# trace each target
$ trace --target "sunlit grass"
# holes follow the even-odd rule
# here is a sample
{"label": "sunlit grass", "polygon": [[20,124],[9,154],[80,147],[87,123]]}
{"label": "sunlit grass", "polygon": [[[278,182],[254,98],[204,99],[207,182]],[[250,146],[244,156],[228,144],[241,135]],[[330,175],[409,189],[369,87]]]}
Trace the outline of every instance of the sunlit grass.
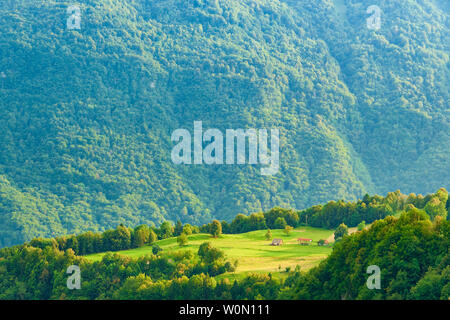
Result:
{"label": "sunlit grass", "polygon": [[[290,234],[286,235],[283,230],[271,230],[273,238],[282,238],[284,243],[282,246],[271,246],[271,241],[265,239],[266,230],[261,230],[240,234],[224,234],[217,238],[213,238],[207,234],[197,234],[188,236],[188,241],[187,245],[180,247],[177,242],[175,237],[155,242],[163,249],[162,253],[170,255],[172,252],[189,250],[196,252],[202,243],[208,241],[215,247],[222,249],[230,261],[238,261],[237,271],[233,274],[227,274],[219,276],[222,278],[226,277],[232,279],[245,275],[251,272],[272,272],[275,277],[283,276],[283,271],[288,267],[294,268],[298,265],[304,270],[309,269],[317,264],[331,253],[331,247],[318,246],[317,241],[321,239],[327,239],[333,234],[333,230],[308,227],[303,226],[292,230]],[[123,255],[135,258],[153,253],[152,252],[152,246],[144,246],[139,248],[121,251],[117,252]],[[298,237],[307,238],[311,238],[314,242],[307,246],[299,245],[296,240]],[[105,253],[99,253],[86,256],[86,258],[92,261],[97,261],[101,259]]]}

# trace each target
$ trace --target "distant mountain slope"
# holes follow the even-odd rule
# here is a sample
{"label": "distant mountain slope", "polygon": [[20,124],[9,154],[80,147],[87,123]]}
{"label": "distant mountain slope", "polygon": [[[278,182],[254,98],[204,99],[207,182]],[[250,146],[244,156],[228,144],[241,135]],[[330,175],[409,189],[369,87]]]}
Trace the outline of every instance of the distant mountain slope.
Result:
{"label": "distant mountain slope", "polygon": [[[449,96],[449,42],[448,7],[435,1],[376,1],[382,10],[380,31],[368,30],[366,26],[366,1],[320,1],[108,0],[80,0],[81,30],[67,30],[67,1],[3,1],[0,10],[0,214],[0,246],[19,243],[36,236],[50,236],[111,228],[119,224],[159,223],[166,219],[198,224],[215,218],[228,219],[240,212],[247,213],[264,210],[274,206],[302,208],[332,199],[354,199],[368,193],[383,193],[398,188],[405,192],[430,193],[441,187],[449,188],[450,175]],[[174,129],[185,128],[192,132],[194,121],[202,121],[205,129],[280,128],[280,172],[274,176],[261,176],[258,166],[174,165],[169,157],[173,144],[169,138]]]}

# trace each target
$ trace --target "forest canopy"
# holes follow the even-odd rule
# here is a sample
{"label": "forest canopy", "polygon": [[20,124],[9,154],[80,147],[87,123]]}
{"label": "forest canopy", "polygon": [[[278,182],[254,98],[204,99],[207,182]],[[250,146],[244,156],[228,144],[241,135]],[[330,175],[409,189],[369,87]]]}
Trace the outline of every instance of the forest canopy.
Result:
{"label": "forest canopy", "polygon": [[[445,1],[376,1],[382,12],[380,30],[370,30],[366,27],[367,3],[359,0],[319,1],[262,0],[80,0],[80,29],[67,29],[68,2],[60,0],[7,0],[0,4],[0,247],[19,244],[37,237],[55,237],[86,232],[104,232],[121,224],[159,226],[165,221],[196,225],[208,223],[214,219],[231,221],[238,212],[247,215],[277,207],[302,209],[334,200],[355,201],[367,193],[384,195],[393,190],[428,194],[442,187],[449,189],[450,132],[448,107],[449,95],[449,43],[448,7]],[[177,166],[170,161],[171,133],[178,128],[191,128],[194,121],[202,121],[205,127],[221,130],[243,128],[280,128],[280,171],[272,177],[260,176],[258,166]],[[329,210],[342,204],[333,203],[321,208],[318,216],[307,214],[311,224],[334,226],[344,221],[322,220]],[[366,208],[345,216],[345,224],[353,224],[352,215],[383,213],[386,208],[371,207],[367,202]],[[440,211],[440,205],[430,204],[428,209]],[[344,205],[343,211],[354,209]]]}
{"label": "forest canopy", "polygon": [[[0,249],[0,299],[315,299],[440,299],[447,300],[450,295],[450,221],[444,218],[448,214],[449,208],[434,216],[426,209],[429,203],[436,203],[436,198],[449,196],[443,188],[436,193],[423,198],[412,195],[406,198],[399,193],[390,193],[388,197],[368,196],[357,204],[342,202],[340,207],[364,208],[367,201],[373,206],[389,203],[396,208],[394,212],[385,210],[386,217],[378,219],[379,210],[371,211],[376,218],[371,225],[350,235],[344,235],[336,242],[330,255],[317,266],[306,272],[299,269],[287,270],[287,278],[274,278],[271,273],[249,273],[234,282],[218,276],[235,271],[236,262],[230,261],[224,252],[207,242],[202,243],[196,252],[188,251],[177,251],[167,254],[154,242],[158,239],[201,232],[211,232],[211,237],[216,237],[219,221],[215,220],[202,226],[163,223],[159,229],[141,225],[132,230],[121,225],[100,235],[89,232],[81,235],[51,239],[35,239],[23,245]],[[266,228],[281,219],[293,225],[305,225],[300,218],[309,210],[296,212],[288,209],[275,208],[267,212],[248,216],[237,215],[231,224],[221,223],[224,230],[237,233]],[[381,271],[382,286],[376,290],[369,290],[366,284],[366,268],[371,265],[377,265]],[[70,290],[66,284],[67,277],[66,270],[71,265],[79,266],[82,276],[79,290]],[[111,252],[146,245],[153,245],[151,253],[135,258]],[[99,261],[92,261],[81,255],[109,250]],[[357,225],[359,220],[372,218],[367,212],[357,217],[351,210],[341,217],[349,215]],[[323,223],[330,225],[326,217],[322,216]],[[325,211],[335,210],[342,211],[336,206]],[[322,211],[316,210],[316,215]]]}

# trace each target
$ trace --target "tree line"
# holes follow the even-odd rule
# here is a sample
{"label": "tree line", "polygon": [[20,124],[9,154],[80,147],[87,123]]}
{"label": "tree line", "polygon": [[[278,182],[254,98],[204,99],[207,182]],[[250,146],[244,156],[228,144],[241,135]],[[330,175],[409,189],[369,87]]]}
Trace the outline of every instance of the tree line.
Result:
{"label": "tree line", "polygon": [[[445,299],[450,298],[449,265],[450,222],[439,216],[432,221],[425,211],[415,208],[409,208],[397,218],[391,216],[375,222],[368,228],[342,238],[335,246],[330,256],[308,272],[303,272],[298,266],[294,271],[287,270],[287,279],[274,278],[271,274],[248,274],[243,279],[232,281],[226,278],[219,280],[214,276],[233,269],[220,250],[214,248],[208,243],[202,244],[196,254],[189,252],[177,252],[170,256],[152,254],[135,259],[114,253],[104,255],[101,261],[91,262],[83,257],[75,255],[72,249],[62,251],[52,246],[47,246],[43,249],[25,245],[17,246],[0,250],[0,299],[240,299]],[[370,265],[378,265],[381,270],[382,287],[371,291],[366,285],[366,268]],[[80,265],[82,277],[80,290],[69,290],[66,285],[67,276],[66,271],[69,265]]]}
{"label": "tree line", "polygon": [[306,225],[323,228],[334,229],[343,224],[353,228],[363,223],[371,223],[406,209],[417,208],[429,216],[432,221],[437,216],[448,219],[449,204],[448,193],[443,187],[434,194],[424,196],[412,194],[406,196],[398,191],[389,193],[386,197],[365,195],[362,199],[355,202],[331,201],[323,205],[317,205],[304,210],[298,211],[276,207],[264,212],[248,215],[238,214],[231,222],[214,220],[210,223],[199,226],[183,224],[179,221],[174,225],[169,221],[163,222],[159,227],[140,225],[133,229],[120,225],[115,229],[100,233],[88,232],[77,235],[64,236],[51,239],[36,238],[28,242],[30,246],[43,249],[49,245],[62,251],[72,249],[76,255],[84,255],[108,251],[120,251],[154,244],[156,241],[176,236],[180,245],[186,244],[188,235],[200,233],[208,233],[217,238],[221,233],[235,234],[267,229],[282,229]]}

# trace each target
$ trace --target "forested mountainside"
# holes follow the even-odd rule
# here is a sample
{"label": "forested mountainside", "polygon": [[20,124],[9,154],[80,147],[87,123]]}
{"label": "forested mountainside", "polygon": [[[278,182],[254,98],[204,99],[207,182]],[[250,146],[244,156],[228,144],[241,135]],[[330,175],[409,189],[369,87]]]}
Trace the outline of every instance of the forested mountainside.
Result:
{"label": "forested mountainside", "polygon": [[278,207],[273,208],[265,212],[253,213],[247,216],[242,214],[237,214],[231,222],[214,220],[210,223],[199,226],[188,224],[183,224],[179,219],[175,225],[169,221],[165,221],[158,227],[143,224],[132,228],[121,224],[115,228],[101,233],[89,231],[74,235],[65,235],[53,238],[35,238],[25,244],[36,248],[54,247],[61,251],[66,251],[70,249],[77,255],[85,255],[102,252],[125,250],[155,244],[157,240],[162,240],[184,234],[188,235],[202,233],[216,235],[221,233],[228,234],[240,234],[258,230],[272,229],[296,228],[302,226],[308,226],[327,229],[336,229],[342,224],[349,228],[372,223],[390,216],[399,216],[401,212],[416,209],[431,221],[438,220],[449,220],[450,204],[448,193],[445,189],[441,188],[436,193],[425,196],[404,195],[398,192],[391,192],[385,197],[365,195],[364,199],[355,202],[331,201],[324,205],[317,205],[304,210],[297,211]]}
{"label": "forested mountainside", "polygon": [[[213,218],[229,220],[238,213],[248,214],[279,206],[301,209],[333,199],[355,200],[367,193],[385,194],[398,188],[404,193],[431,193],[442,187],[449,189],[450,174],[449,81],[449,3],[445,1],[373,1],[381,10],[381,29],[371,31],[366,25],[368,2],[351,0],[282,0],[79,0],[75,2],[48,0],[7,0],[0,3],[0,170],[0,247],[20,243],[38,236],[52,236],[110,229],[119,225],[159,224],[165,220],[196,224],[209,222]],[[180,127],[192,131],[194,121],[202,121],[204,129],[275,128],[280,129],[280,171],[274,176],[261,176],[258,165],[174,165],[171,160],[171,133]],[[68,7],[75,4],[80,7],[80,29],[67,30]]]}

